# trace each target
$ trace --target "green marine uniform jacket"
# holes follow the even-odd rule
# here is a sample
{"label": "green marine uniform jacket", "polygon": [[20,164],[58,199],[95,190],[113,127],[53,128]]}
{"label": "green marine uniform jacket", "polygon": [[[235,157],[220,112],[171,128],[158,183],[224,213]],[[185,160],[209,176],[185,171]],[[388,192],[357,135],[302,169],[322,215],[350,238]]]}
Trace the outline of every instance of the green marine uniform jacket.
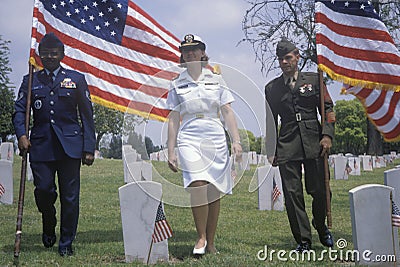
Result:
{"label": "green marine uniform jacket", "polygon": [[[276,148],[276,160],[278,164],[296,160],[313,159],[320,157],[321,148],[319,143],[323,135],[329,135],[333,140],[335,116],[333,110],[333,103],[324,84],[325,119],[325,123],[322,127],[318,119],[317,110],[320,114],[320,90],[318,74],[309,72],[298,72],[298,77],[295,85],[293,89],[284,83],[284,79],[283,74],[270,82],[265,87],[266,100],[271,109],[276,129],[278,129],[278,114],[281,119],[281,123]],[[272,124],[267,118],[267,127]],[[268,153],[268,137],[267,135],[267,155]]]}

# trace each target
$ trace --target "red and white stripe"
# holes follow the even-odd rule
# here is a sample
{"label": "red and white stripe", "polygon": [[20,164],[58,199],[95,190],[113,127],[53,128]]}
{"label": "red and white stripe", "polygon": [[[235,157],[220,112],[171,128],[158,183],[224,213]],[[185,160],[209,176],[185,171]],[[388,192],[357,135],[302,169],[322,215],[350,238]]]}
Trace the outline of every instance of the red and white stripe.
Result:
{"label": "red and white stripe", "polygon": [[364,107],[367,115],[370,120],[377,128],[379,130],[386,141],[400,141],[400,92],[396,92],[356,87],[348,87],[350,88],[345,88],[347,93],[350,93],[356,96],[360,101]]}
{"label": "red and white stripe", "polygon": [[172,231],[169,225],[166,220],[160,220],[155,223],[155,228],[152,237],[154,243],[160,242],[172,236]]}
{"label": "red and white stripe", "polygon": [[6,191],[4,186],[0,183],[0,197],[5,194]]}
{"label": "red and white stripe", "polygon": [[[341,13],[330,9],[324,3],[316,2],[315,13],[316,11],[316,37],[318,64],[320,68],[324,71],[332,78],[350,85],[364,87],[372,89],[379,89],[400,91],[400,54],[384,23],[378,19]],[[343,4],[345,2],[339,1],[335,1],[339,4]]]}
{"label": "red and white stripe", "polygon": [[85,74],[91,93],[94,102],[122,111],[140,115],[152,119],[165,120],[169,112],[166,105],[166,98],[170,80],[180,72],[175,63],[179,62],[179,40],[131,1],[129,1],[128,12],[121,45],[116,45],[82,31],[61,21],[45,10],[41,2],[35,0],[33,19],[31,47],[30,55],[32,63],[39,65],[40,61],[37,51],[39,41],[48,32],[54,32],[63,42],[65,46],[65,57],[62,62],[65,67],[73,69]]}

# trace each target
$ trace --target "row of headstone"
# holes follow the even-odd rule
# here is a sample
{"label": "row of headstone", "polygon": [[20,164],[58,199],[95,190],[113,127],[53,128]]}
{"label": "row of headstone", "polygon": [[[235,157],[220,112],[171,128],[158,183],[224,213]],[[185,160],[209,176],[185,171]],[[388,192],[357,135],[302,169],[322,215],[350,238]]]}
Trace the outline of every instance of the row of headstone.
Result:
{"label": "row of headstone", "polygon": [[122,157],[124,173],[124,182],[127,183],[138,181],[152,181],[152,164],[142,160],[140,154],[137,153],[135,149],[133,149],[131,145],[123,145],[122,152]]}
{"label": "row of headstone", "polygon": [[166,162],[168,158],[168,150],[166,149],[161,150],[156,152],[151,153],[150,156],[150,160],[153,161],[161,161]]}
{"label": "row of headstone", "polygon": [[7,204],[13,204],[13,168],[14,152],[14,148],[13,143],[9,142],[2,142],[0,146],[0,203]]}
{"label": "row of headstone", "polygon": [[379,156],[361,155],[357,157],[353,156],[344,156],[343,154],[333,155],[329,155],[329,162],[330,166],[334,171],[334,178],[340,180],[348,180],[349,176],[354,175],[358,176],[361,175],[361,168],[365,171],[371,171],[376,168],[386,167],[386,163],[392,161],[395,157],[395,152],[390,155]]}
{"label": "row of headstone", "polygon": [[283,211],[284,207],[284,197],[282,187],[282,183],[280,173],[278,167],[274,167],[270,164],[267,164],[264,166],[257,167],[258,193],[258,210],[274,210]]}
{"label": "row of headstone", "polygon": [[[356,264],[367,265],[396,266],[400,265],[399,259],[400,255],[397,226],[393,224],[392,215],[396,213],[396,209],[400,206],[400,169],[396,168],[384,171],[384,185],[374,184],[368,184],[359,186],[349,191],[352,226],[352,231],[354,250],[358,252],[359,257],[356,261]],[[368,251],[368,254],[363,253]]]}
{"label": "row of headstone", "polygon": [[[266,156],[258,154],[254,151],[251,151],[246,153],[246,152],[242,153],[242,160],[238,165],[239,170],[250,170],[250,165],[264,165],[268,163]],[[150,154],[150,160],[153,161],[165,161],[165,163],[168,159],[168,149],[164,149],[157,152],[154,152]],[[177,153],[177,147],[174,152]]]}

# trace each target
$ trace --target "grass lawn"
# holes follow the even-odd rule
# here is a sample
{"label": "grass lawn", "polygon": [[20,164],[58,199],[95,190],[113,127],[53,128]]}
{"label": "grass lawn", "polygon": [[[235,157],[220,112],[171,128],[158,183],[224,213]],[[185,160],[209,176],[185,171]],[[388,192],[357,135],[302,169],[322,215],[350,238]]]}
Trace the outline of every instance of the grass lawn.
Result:
{"label": "grass lawn", "polygon": [[[267,246],[268,254],[272,250],[285,250],[287,259],[291,249],[296,246],[291,233],[285,211],[259,211],[257,192],[249,193],[248,188],[255,169],[254,165],[250,171],[246,171],[234,190],[234,194],[223,198],[221,202],[221,210],[216,239],[216,245],[221,254],[217,255],[207,255],[200,259],[192,258],[191,254],[196,238],[196,233],[190,209],[165,204],[166,215],[175,235],[169,239],[170,264],[180,266],[344,266],[355,265],[350,261],[332,261],[327,257],[320,261],[278,261],[276,253],[271,262],[269,258],[264,261],[258,259],[256,254]],[[33,182],[26,182],[26,188],[19,266],[143,266],[139,263],[125,263],[121,221],[118,192],[118,188],[124,184],[122,161],[105,159],[96,161],[92,167],[82,166],[80,217],[77,238],[73,245],[75,253],[72,257],[61,258],[57,252],[57,243],[52,249],[45,249],[41,242],[41,216],[37,210],[33,196]],[[332,202],[333,234],[336,240],[343,237],[348,243],[346,249],[353,249],[351,223],[348,191],[357,186],[370,183],[383,184],[383,172],[399,164],[399,160],[386,168],[375,169],[371,172],[362,172],[361,176],[350,176],[349,180],[331,180],[331,187],[333,194]],[[0,205],[0,266],[11,266],[15,263],[13,257],[21,160],[17,156],[14,165],[14,205]],[[173,174],[163,162],[153,162],[157,171],[168,180],[181,184],[181,174]],[[313,229],[313,247],[318,257],[324,248],[319,242],[317,232]],[[309,216],[311,216],[310,206],[311,200],[308,195],[306,199]],[[164,266],[169,265],[165,263],[155,266]]]}

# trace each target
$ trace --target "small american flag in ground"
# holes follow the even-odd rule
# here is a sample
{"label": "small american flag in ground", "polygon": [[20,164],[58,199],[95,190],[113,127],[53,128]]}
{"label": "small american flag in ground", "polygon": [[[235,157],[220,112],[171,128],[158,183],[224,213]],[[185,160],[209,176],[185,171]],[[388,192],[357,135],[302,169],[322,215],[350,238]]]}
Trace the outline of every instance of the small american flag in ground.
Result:
{"label": "small american flag in ground", "polygon": [[154,231],[152,237],[153,242],[155,243],[160,242],[170,237],[173,235],[172,230],[166,219],[163,209],[162,203],[160,201],[157,212],[155,223]]}
{"label": "small american flag in ground", "polygon": [[400,210],[397,205],[396,205],[394,201],[392,201],[392,225],[396,227],[400,227]]}
{"label": "small american flag in ground", "polygon": [[278,187],[275,181],[275,178],[273,178],[273,183],[272,198],[272,202],[274,203],[278,198],[281,194],[281,192]]}
{"label": "small american flag in ground", "polygon": [[0,198],[4,193],[5,195],[5,189],[1,183],[0,184]]}

